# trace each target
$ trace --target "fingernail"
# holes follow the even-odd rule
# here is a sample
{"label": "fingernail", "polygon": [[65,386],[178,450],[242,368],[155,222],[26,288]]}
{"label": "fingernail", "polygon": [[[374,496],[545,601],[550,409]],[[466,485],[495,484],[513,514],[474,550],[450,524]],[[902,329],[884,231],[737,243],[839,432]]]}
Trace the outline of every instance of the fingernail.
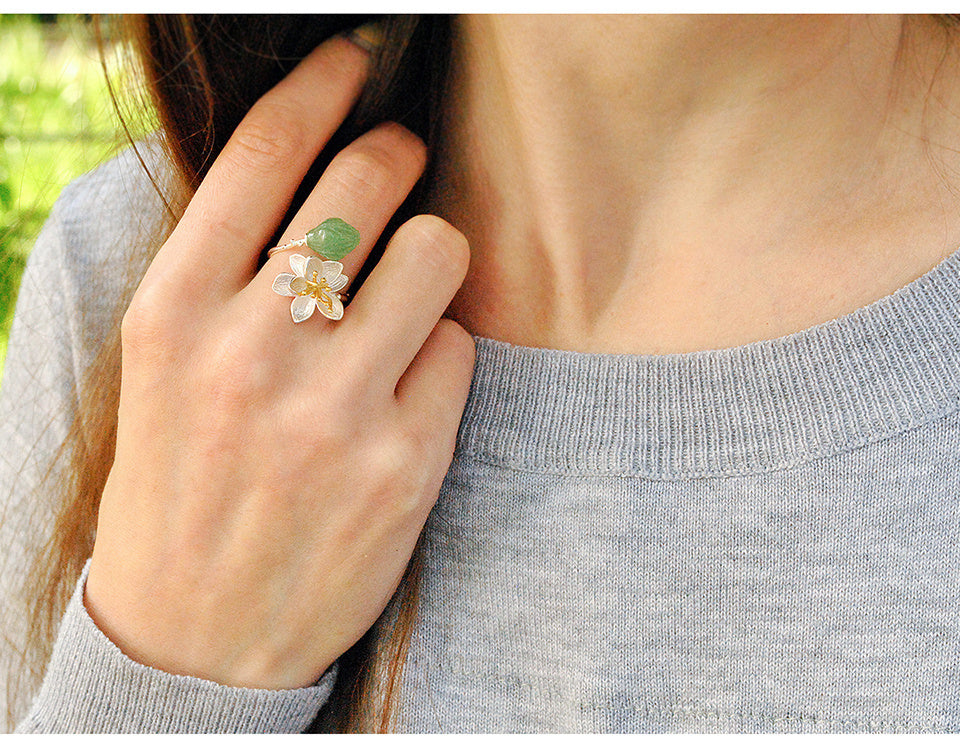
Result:
{"label": "fingernail", "polygon": [[377,50],[383,43],[383,32],[381,26],[378,22],[370,22],[355,29],[347,35],[347,39],[364,50],[371,54]]}

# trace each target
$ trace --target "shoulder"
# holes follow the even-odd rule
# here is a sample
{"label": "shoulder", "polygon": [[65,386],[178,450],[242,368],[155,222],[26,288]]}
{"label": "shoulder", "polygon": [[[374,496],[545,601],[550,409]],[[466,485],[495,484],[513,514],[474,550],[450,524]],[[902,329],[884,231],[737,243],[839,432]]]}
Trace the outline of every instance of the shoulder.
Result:
{"label": "shoulder", "polygon": [[24,450],[33,450],[31,443],[39,437],[32,428],[47,433],[50,418],[66,423],[76,402],[77,385],[115,327],[152,255],[167,217],[164,202],[154,184],[171,183],[172,169],[166,165],[160,146],[149,142],[139,145],[140,156],[131,148],[73,182],[62,192],[35,243],[21,281],[6,354],[0,400],[0,434],[5,434],[4,425],[21,432]]}
{"label": "shoulder", "polygon": [[43,296],[54,290],[62,303],[61,312],[71,328],[72,346],[77,350],[93,350],[102,338],[106,327],[115,323],[157,248],[169,216],[163,195],[173,182],[173,170],[158,143],[147,141],[125,150],[112,159],[68,185],[60,195],[29,258],[20,293],[17,315],[29,312],[33,292]]}
{"label": "shoulder", "polygon": [[120,260],[131,253],[130,241],[145,240],[161,226],[167,212],[162,194],[169,190],[173,171],[159,144],[154,141],[145,141],[127,149],[99,167],[77,179],[65,188],[56,203],[50,218],[51,227],[56,228],[63,243],[64,258],[84,262],[95,262],[101,259]]}
{"label": "shoulder", "polygon": [[62,192],[35,243],[21,281],[3,371],[0,411],[9,420],[7,409],[42,395],[51,410],[76,399],[76,386],[119,321],[162,236],[167,214],[164,202],[154,184],[172,183],[172,173],[158,146],[148,143],[139,147],[142,156],[130,149],[72,183]]}

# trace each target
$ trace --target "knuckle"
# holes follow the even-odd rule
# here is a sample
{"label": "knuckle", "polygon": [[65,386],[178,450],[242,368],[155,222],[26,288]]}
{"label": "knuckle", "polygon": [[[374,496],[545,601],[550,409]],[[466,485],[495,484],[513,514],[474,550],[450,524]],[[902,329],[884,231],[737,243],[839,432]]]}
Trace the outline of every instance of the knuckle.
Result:
{"label": "knuckle", "polygon": [[370,457],[371,473],[377,481],[395,485],[409,478],[409,468],[414,455],[413,450],[402,435],[398,433],[386,436],[379,439]]}
{"label": "knuckle", "polygon": [[341,152],[331,164],[328,171],[329,178],[348,193],[357,193],[362,194],[367,192],[378,193],[385,190],[395,178],[398,167],[395,158],[383,149],[367,145],[357,145],[349,150]]}
{"label": "knuckle", "polygon": [[175,325],[168,320],[164,307],[155,297],[155,292],[143,285],[137,292],[123,315],[120,326],[121,342],[125,354],[152,360],[165,356],[176,343],[174,336]]}
{"label": "knuckle", "polygon": [[269,371],[249,334],[236,331],[226,331],[209,344],[204,352],[204,364],[200,377],[199,388],[212,411],[248,410],[262,405],[273,385]]}
{"label": "knuckle", "polygon": [[447,318],[441,318],[435,326],[434,333],[438,335],[445,349],[451,354],[455,356],[472,370],[476,355],[476,347],[473,337],[457,322]]}
{"label": "knuckle", "polygon": [[403,514],[415,511],[421,504],[424,496],[423,461],[420,456],[419,444],[403,436],[389,438],[381,441],[369,459],[367,474],[374,487],[373,493],[377,502],[383,503],[382,507],[389,509],[393,512]]}
{"label": "knuckle", "polygon": [[418,263],[425,264],[439,271],[454,274],[461,280],[465,277],[470,259],[468,242],[463,234],[443,219],[433,215],[417,215],[409,220],[396,231],[402,236],[404,244]]}
{"label": "knuckle", "polygon": [[421,422],[402,427],[398,438],[399,443],[395,448],[403,459],[403,463],[409,466],[415,466],[418,471],[422,471],[423,467],[429,460],[433,438],[433,428],[425,428]]}
{"label": "knuckle", "polygon": [[427,155],[426,145],[418,136],[398,123],[385,122],[355,141],[351,147],[368,151],[381,161],[389,170],[401,173],[414,170],[419,171],[425,166]]}
{"label": "knuckle", "polygon": [[285,170],[294,167],[308,144],[308,132],[307,125],[299,114],[288,105],[267,99],[262,99],[253,106],[234,133],[230,151],[240,166],[261,171]]}

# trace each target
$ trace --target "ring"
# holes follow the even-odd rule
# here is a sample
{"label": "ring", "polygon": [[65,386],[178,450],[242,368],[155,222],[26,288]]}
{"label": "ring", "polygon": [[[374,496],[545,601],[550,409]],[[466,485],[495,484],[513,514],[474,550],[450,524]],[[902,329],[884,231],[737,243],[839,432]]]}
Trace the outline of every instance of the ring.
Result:
{"label": "ring", "polygon": [[300,254],[293,254],[288,258],[293,273],[281,273],[275,278],[272,288],[279,295],[293,298],[291,305],[291,316],[296,324],[311,318],[315,310],[331,320],[341,320],[344,311],[343,302],[345,296],[339,292],[347,283],[349,279],[343,272],[343,266],[338,260],[344,257],[358,245],[360,236],[358,230],[339,218],[329,218],[308,232],[305,237],[268,250],[268,257],[279,251],[301,246],[306,246],[314,250],[320,257],[306,257]]}
{"label": "ring", "polygon": [[291,304],[291,314],[294,322],[299,323],[311,317],[316,309],[331,320],[341,320],[344,311],[342,295],[338,291],[348,283],[348,277],[342,273],[343,266],[339,261],[322,260],[316,257],[308,257],[298,254],[292,254],[289,259],[293,273],[280,273],[275,279],[272,288],[279,295],[294,298]]}
{"label": "ring", "polygon": [[268,250],[268,258],[278,252],[292,248],[306,246],[325,258],[331,260],[340,260],[354,249],[359,244],[360,234],[358,230],[340,218],[333,217],[327,219],[312,229],[302,238],[295,240],[283,245],[273,247]]}

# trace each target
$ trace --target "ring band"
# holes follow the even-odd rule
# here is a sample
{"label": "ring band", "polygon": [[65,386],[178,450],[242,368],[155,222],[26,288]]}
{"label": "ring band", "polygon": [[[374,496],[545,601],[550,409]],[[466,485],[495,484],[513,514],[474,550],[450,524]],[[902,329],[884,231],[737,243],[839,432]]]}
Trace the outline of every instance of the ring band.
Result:
{"label": "ring band", "polygon": [[290,248],[307,246],[321,256],[308,257],[298,254],[290,254],[289,261],[293,273],[279,273],[275,279],[272,288],[276,294],[286,297],[292,297],[291,314],[294,323],[300,323],[311,317],[316,310],[331,320],[341,320],[344,311],[343,302],[345,295],[339,292],[347,285],[349,278],[343,274],[343,266],[339,260],[359,245],[360,231],[339,218],[329,218],[307,233],[305,237],[268,249],[268,256]]}

